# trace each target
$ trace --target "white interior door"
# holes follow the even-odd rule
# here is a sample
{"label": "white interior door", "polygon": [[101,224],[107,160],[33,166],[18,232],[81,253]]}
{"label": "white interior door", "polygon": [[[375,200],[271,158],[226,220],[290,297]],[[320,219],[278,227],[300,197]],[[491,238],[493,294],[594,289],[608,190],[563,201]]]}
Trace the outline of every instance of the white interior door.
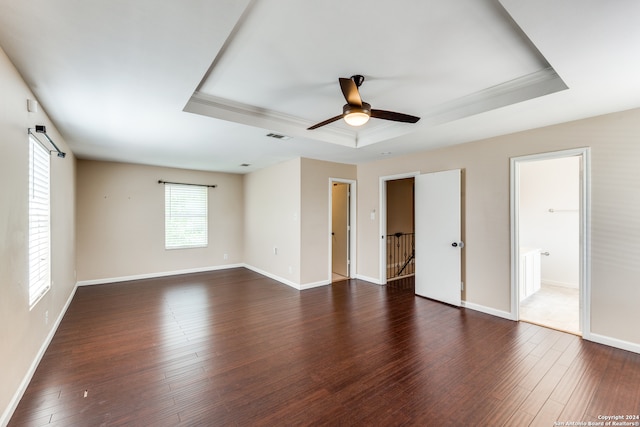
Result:
{"label": "white interior door", "polygon": [[416,294],[456,306],[461,306],[461,252],[463,245],[461,238],[461,171],[457,169],[442,172],[423,174],[415,177],[415,249],[416,257],[415,290]]}

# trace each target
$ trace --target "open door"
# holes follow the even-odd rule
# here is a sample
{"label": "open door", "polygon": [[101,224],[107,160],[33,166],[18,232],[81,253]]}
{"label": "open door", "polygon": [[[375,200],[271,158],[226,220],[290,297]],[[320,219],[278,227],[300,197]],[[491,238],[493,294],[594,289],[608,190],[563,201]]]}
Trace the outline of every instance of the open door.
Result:
{"label": "open door", "polygon": [[461,239],[461,169],[419,175],[415,177],[415,249],[416,255],[415,294],[456,306],[461,306],[461,250],[463,246]]}

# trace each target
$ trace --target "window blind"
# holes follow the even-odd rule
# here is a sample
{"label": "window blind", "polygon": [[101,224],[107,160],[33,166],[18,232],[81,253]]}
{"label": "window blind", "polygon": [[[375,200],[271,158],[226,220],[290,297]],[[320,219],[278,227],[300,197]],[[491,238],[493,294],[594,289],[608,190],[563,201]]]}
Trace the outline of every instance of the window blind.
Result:
{"label": "window blind", "polygon": [[29,286],[29,305],[32,306],[50,289],[50,163],[49,152],[30,136],[29,153]]}
{"label": "window blind", "polygon": [[175,184],[165,184],[165,248],[170,249],[204,247],[208,245],[208,197],[207,187]]}

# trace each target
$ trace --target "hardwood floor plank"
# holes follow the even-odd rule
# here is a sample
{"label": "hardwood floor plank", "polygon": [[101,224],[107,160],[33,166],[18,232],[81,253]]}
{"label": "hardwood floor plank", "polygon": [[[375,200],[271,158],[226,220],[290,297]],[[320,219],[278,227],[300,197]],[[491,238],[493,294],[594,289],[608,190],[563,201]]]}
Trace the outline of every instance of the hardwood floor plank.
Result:
{"label": "hardwood floor plank", "polygon": [[245,269],[238,269],[79,288],[11,420],[9,426],[166,425],[399,425],[551,425],[554,419],[568,421],[595,420],[598,414],[636,410],[640,404],[640,355],[583,341],[578,337],[529,324],[513,322],[470,310],[456,308],[415,296],[412,281],[404,279],[384,287],[357,280],[350,280],[301,292]]}
{"label": "hardwood floor plank", "polygon": [[640,415],[640,374],[632,361],[636,359],[636,355],[629,352],[612,352],[603,371],[602,370],[600,381],[586,410],[586,414],[592,417],[596,418],[600,415],[606,414],[623,415]]}
{"label": "hardwood floor plank", "polygon": [[500,426],[507,425],[511,417],[516,411],[531,392],[523,388],[515,386],[512,390],[510,394],[505,397],[505,399],[498,399],[491,397],[482,400],[489,410],[487,412],[483,417],[479,418],[477,425],[486,426]]}
{"label": "hardwood floor plank", "polygon": [[561,414],[561,419],[573,421],[582,421],[587,419],[587,409],[600,384],[606,363],[613,349],[595,344],[591,343],[583,343],[582,349],[583,353],[583,362],[585,366],[580,373],[580,379],[576,384],[574,389]]}
{"label": "hardwood floor plank", "polygon": [[509,419],[505,425],[512,426],[529,426],[533,421],[534,417],[535,416],[523,411],[515,411]]}
{"label": "hardwood floor plank", "polygon": [[547,400],[537,413],[535,417],[528,426],[533,427],[546,427],[553,426],[559,419],[560,414],[564,407],[561,403],[556,402],[552,400]]}
{"label": "hardwood floor plank", "polygon": [[[568,368],[566,366],[557,364],[552,366],[542,379],[538,383],[525,400],[519,409],[529,413],[536,416],[543,406],[544,406],[557,385],[565,374]],[[560,404],[560,411],[564,406]]]}
{"label": "hardwood floor plank", "polygon": [[[553,391],[550,396],[551,399],[564,405],[569,401],[569,399],[576,388],[586,367],[586,365],[581,358],[574,358],[574,362],[569,366],[562,379]],[[558,361],[558,365],[563,366],[568,366],[561,363],[562,356]]]}

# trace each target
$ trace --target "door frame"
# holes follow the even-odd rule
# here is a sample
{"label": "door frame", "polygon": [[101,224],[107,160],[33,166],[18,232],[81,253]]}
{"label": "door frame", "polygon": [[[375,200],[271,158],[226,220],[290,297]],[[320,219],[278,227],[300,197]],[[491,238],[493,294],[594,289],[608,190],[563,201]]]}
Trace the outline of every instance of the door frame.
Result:
{"label": "door frame", "polygon": [[[379,250],[379,278],[380,276],[379,285],[387,285],[387,273],[386,269],[387,255],[386,251],[387,245],[386,239],[387,229],[387,198],[386,183],[389,181],[410,178],[415,178],[415,176],[420,175],[419,171],[404,173],[379,177],[379,210],[378,214],[379,224],[379,235],[381,235]],[[371,220],[375,219],[375,211],[373,211]]]}
{"label": "door frame", "polygon": [[332,196],[334,183],[344,183],[349,185],[349,206],[348,225],[349,229],[348,236],[348,270],[349,278],[355,278],[356,266],[356,220],[357,184],[356,180],[329,177],[328,186],[328,251],[328,283],[332,283],[332,258],[333,254],[332,250],[333,246],[332,232],[333,224],[333,201]]}
{"label": "door frame", "polygon": [[579,323],[583,339],[589,339],[591,334],[590,318],[591,300],[591,259],[590,255],[591,241],[590,225],[591,221],[591,164],[589,147],[579,148],[514,157],[510,158],[510,178],[511,262],[511,315],[513,320],[519,321],[519,277],[520,271],[519,236],[520,164],[525,162],[556,159],[570,157],[581,157],[580,174],[580,208],[579,215],[580,219],[579,268],[579,296],[580,316]]}

